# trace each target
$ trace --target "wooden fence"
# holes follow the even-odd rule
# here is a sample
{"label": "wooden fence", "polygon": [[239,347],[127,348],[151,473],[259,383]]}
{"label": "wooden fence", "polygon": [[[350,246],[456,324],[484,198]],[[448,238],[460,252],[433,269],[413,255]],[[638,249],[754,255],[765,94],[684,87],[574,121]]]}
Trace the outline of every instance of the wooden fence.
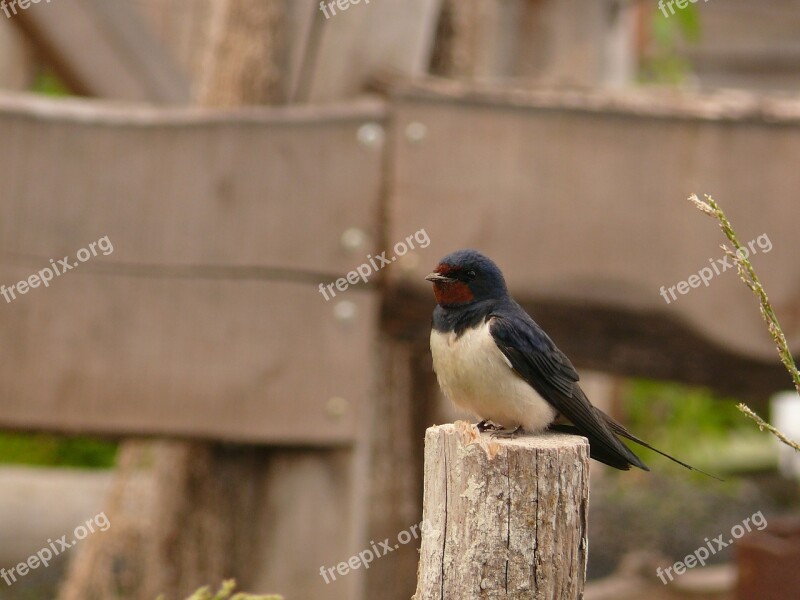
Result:
{"label": "wooden fence", "polygon": [[[326,488],[343,514],[318,515],[336,532],[322,541],[287,531],[297,552],[273,558],[265,590],[278,572],[293,573],[277,582],[290,590],[301,579],[311,592],[351,597],[391,576],[408,583],[417,559],[410,551],[353,576],[339,589],[326,587],[316,572],[320,564],[336,563],[374,537],[382,538],[419,520],[420,435],[438,409],[424,340],[432,302],[422,277],[441,255],[458,247],[477,246],[499,260],[518,296],[579,365],[620,373],[667,377],[758,397],[786,385],[751,299],[731,272],[667,305],[658,288],[685,279],[719,254],[717,229],[682,200],[692,190],[715,192],[747,241],[766,232],[774,247],[754,260],[792,339],[798,339],[796,282],[800,279],[792,243],[791,191],[797,187],[798,104],[749,98],[648,96],[626,101],[607,94],[492,92],[432,82],[393,83],[386,100],[372,99],[343,106],[225,111],[115,107],[84,100],[59,101],[7,95],[0,98],[0,130],[10,152],[0,164],[0,281],[10,285],[107,234],[115,250],[13,301],[0,310],[1,425],[6,429],[180,437],[312,448],[344,449],[344,484]],[[325,302],[318,289],[423,227],[432,241],[377,274],[373,281]],[[751,170],[769,152],[769,170],[756,179]]]}
{"label": "wooden fence", "polygon": [[[731,271],[667,304],[660,293],[722,257],[717,229],[682,200],[692,192],[711,192],[722,202],[746,242],[767,234],[771,245],[753,259],[790,340],[800,340],[800,270],[794,250],[793,195],[798,186],[800,102],[743,94],[667,94],[515,88],[502,78],[527,77],[546,84],[615,84],[630,78],[631,52],[625,33],[633,5],[619,2],[612,16],[595,0],[481,2],[469,0],[384,0],[323,22],[316,0],[292,0],[282,20],[288,41],[273,95],[286,103],[334,100],[334,104],[211,111],[185,106],[201,87],[205,45],[193,44],[233,3],[207,0],[183,3],[137,0],[141,15],[123,1],[76,0],[34,6],[11,20],[74,92],[152,105],[0,94],[0,284],[13,284],[106,235],[115,249],[8,303],[0,299],[0,428],[13,430],[208,441],[270,459],[255,475],[259,507],[245,529],[259,543],[235,573],[245,587],[301,597],[406,599],[413,593],[418,554],[411,544],[331,585],[319,576],[319,566],[336,564],[378,539],[393,535],[421,519],[422,441],[426,426],[449,419],[433,382],[426,341],[433,302],[424,276],[442,255],[460,247],[477,247],[499,261],[515,294],[581,368],[686,381],[757,400],[789,385],[750,296]],[[327,302],[318,287],[338,280],[367,260],[423,228],[431,241]],[[492,86],[421,77],[428,71],[465,80],[492,80]],[[704,45],[700,53],[713,77],[714,49]],[[11,53],[3,52],[0,73],[8,72]],[[783,29],[783,18],[770,20],[774,36]],[[369,80],[375,94],[358,98]],[[393,75],[371,79],[383,67]]]}

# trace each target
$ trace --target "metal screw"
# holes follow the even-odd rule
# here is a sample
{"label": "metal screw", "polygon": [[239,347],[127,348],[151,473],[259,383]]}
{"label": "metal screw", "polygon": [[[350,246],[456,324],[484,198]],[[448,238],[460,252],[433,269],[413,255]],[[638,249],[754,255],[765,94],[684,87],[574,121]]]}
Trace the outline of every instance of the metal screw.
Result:
{"label": "metal screw", "polygon": [[363,249],[366,245],[368,237],[364,231],[356,227],[352,227],[343,232],[340,239],[340,243],[345,250],[352,252]]}
{"label": "metal screw", "polygon": [[427,126],[420,122],[410,122],[405,129],[405,134],[408,141],[412,143],[421,143],[427,136]]}
{"label": "metal screw", "polygon": [[345,399],[341,397],[331,397],[327,402],[326,407],[326,411],[329,417],[337,419],[342,418],[347,413],[349,406],[349,402]]}
{"label": "metal screw", "polygon": [[335,305],[333,310],[336,320],[343,323],[347,323],[352,321],[356,318],[357,309],[355,303],[345,300],[339,302]]}
{"label": "metal screw", "polygon": [[379,123],[365,123],[359,127],[357,134],[357,138],[360,143],[367,148],[375,150],[382,147],[385,139],[384,129]]}

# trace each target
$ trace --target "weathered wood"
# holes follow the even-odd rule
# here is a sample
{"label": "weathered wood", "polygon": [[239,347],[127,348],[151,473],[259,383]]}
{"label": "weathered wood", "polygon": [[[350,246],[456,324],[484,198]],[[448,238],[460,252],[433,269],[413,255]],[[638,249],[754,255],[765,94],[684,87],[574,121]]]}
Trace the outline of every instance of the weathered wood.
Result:
{"label": "weathered wood", "polygon": [[[151,597],[160,590],[178,598],[204,582],[216,583],[221,578],[236,577],[242,586],[254,591],[279,590],[288,596],[359,600],[363,576],[357,572],[332,591],[318,575],[318,568],[332,557],[349,556],[360,544],[366,520],[364,497],[366,470],[362,468],[367,449],[362,441],[355,446],[331,451],[317,446],[303,450],[177,443],[160,451],[156,475],[155,531],[146,550],[149,560],[145,577],[145,597]],[[208,46],[212,59],[198,95],[203,105],[216,107],[280,101],[286,76],[279,68],[285,48],[279,28],[288,0],[227,0],[214,5],[213,29]],[[302,334],[303,325],[281,335],[282,310],[265,312],[274,329],[268,337],[285,345],[282,356],[291,362],[315,366],[298,371],[310,379],[317,366],[314,358],[285,346],[287,340],[299,335],[320,346],[319,329],[313,326],[314,335]],[[364,402],[356,408],[349,397],[336,394],[325,399],[327,415],[337,420],[349,414],[363,437]],[[366,316],[353,301],[346,300],[356,312],[344,312],[335,320],[345,328],[359,329],[354,321]],[[304,176],[295,165],[285,164],[285,177],[294,182],[298,177],[319,180],[319,163]],[[368,356],[341,371],[368,388],[371,378],[352,376],[371,361]],[[357,248],[344,249],[340,232],[337,249],[353,258],[372,247],[369,239]],[[381,145],[361,144],[359,149],[381,165]],[[358,227],[341,205],[351,206],[352,198],[331,204],[350,222],[349,229]],[[368,236],[378,212],[370,210],[377,195],[370,194],[369,225],[361,230]],[[351,350],[341,336],[337,336],[335,354],[351,354]],[[319,399],[317,393],[297,390],[295,398]],[[283,220],[277,236],[285,240],[292,238]],[[308,156],[331,164],[315,149],[307,149]],[[298,218],[299,231],[305,231],[310,214]],[[282,154],[292,162],[290,144],[282,144]],[[371,326],[366,346],[373,339],[375,329]],[[380,181],[381,174],[377,168],[370,174]],[[294,203],[287,193],[280,201]],[[297,414],[297,423],[304,423],[305,418]],[[274,181],[264,186],[274,191]],[[293,238],[295,249],[301,239]],[[364,136],[354,136],[355,143]]]}
{"label": "weathered wood", "polygon": [[[203,72],[211,62],[217,62],[219,57],[214,56],[221,41],[217,14],[224,10],[216,0],[192,0],[188,2],[175,2],[171,0],[129,0],[138,5],[162,43],[169,49],[185,71],[191,75],[195,99],[199,96],[198,92],[208,84],[208,74]],[[318,0],[286,0],[283,5],[287,15],[268,21],[274,25],[284,24],[286,31],[279,31],[274,39],[265,35],[260,41],[262,50],[275,43],[285,44],[280,54],[285,54],[285,59],[272,66],[271,79],[267,86],[276,98],[284,98],[289,102],[297,101],[301,77],[310,71],[310,65],[313,60],[316,41],[314,26],[320,13]],[[250,73],[263,79],[267,73],[254,73],[251,66],[241,63],[234,66],[240,77]],[[276,78],[274,70],[281,62],[283,71]],[[209,39],[211,31],[216,39]],[[208,98],[208,89],[204,93]]]}
{"label": "weathered wood", "polygon": [[293,0],[289,3],[287,20],[290,31],[288,43],[286,67],[286,94],[288,102],[297,102],[300,98],[300,88],[304,75],[311,73],[311,62],[315,59],[314,55],[317,39],[318,29],[315,25],[319,22],[319,3],[315,0]]}
{"label": "weathered wood", "polygon": [[[51,100],[30,95],[0,94],[0,128],[3,144],[15,148],[14,160],[0,162],[0,247],[2,253],[46,259],[71,253],[103,235],[109,235],[116,248],[106,261],[149,266],[232,266],[306,272],[306,281],[317,287],[323,275],[341,277],[360,264],[376,249],[383,154],[381,145],[368,146],[359,141],[359,129],[366,124],[384,125],[386,114],[384,103],[374,99],[319,107],[254,108],[224,111],[113,105],[87,100]],[[352,227],[364,231],[366,243],[357,249],[344,248],[341,235]]]}
{"label": "weathered wood", "polygon": [[548,433],[509,440],[493,439],[490,434],[480,434],[472,424],[461,422],[429,428],[425,438],[424,519],[417,588],[414,600],[496,598],[577,600],[582,597],[586,571],[589,464],[589,447],[585,438]]}
{"label": "weathered wood", "polygon": [[[390,293],[387,313],[397,309],[397,322],[425,324],[432,304],[429,286],[423,278],[441,256],[459,247],[477,247],[496,260],[503,270],[516,297],[534,307],[534,318],[546,312],[557,343],[570,351],[583,345],[593,368],[696,382],[723,386],[729,374],[745,387],[735,393],[757,392],[740,367],[766,370],[759,382],[760,393],[786,385],[756,305],[732,269],[714,275],[708,284],[666,303],[659,290],[684,281],[722,256],[720,231],[685,200],[691,191],[710,192],[723,203],[745,245],[766,233],[771,247],[758,248],[753,260],[796,350],[800,352],[800,297],[792,282],[800,278],[793,221],[784,217],[796,212],[791,190],[800,187],[800,173],[793,158],[800,150],[800,101],[738,94],[581,93],[551,90],[497,90],[432,80],[395,86],[397,135],[392,137],[396,162],[390,198],[389,240],[423,222],[433,242],[418,254],[420,261],[412,270],[387,273],[396,285],[421,298],[416,313],[404,293]],[[770,155],[769,178],[753,178],[750,168]],[[719,366],[711,377],[700,372],[698,356]],[[404,135],[412,122],[423,137]],[[584,327],[601,332],[613,331],[616,335],[590,335]],[[453,214],[459,214],[459,227],[453,227]],[[674,349],[673,359],[663,349]]]}
{"label": "weathered wood", "polygon": [[190,80],[193,100],[197,97],[197,90],[207,58],[206,47],[215,0],[193,0],[189,2],[176,2],[172,0],[128,0],[136,7],[150,28]]}
{"label": "weathered wood", "polygon": [[287,45],[285,21],[287,16],[286,0],[218,0],[212,7],[209,36],[204,67],[199,85],[198,99],[203,106],[224,107],[282,103],[286,96],[285,72],[284,65]]}
{"label": "weathered wood", "polygon": [[[248,111],[223,114],[185,110],[106,108],[95,102],[36,100],[28,96],[3,96],[0,100],[0,131],[16,158],[0,166],[0,283],[9,286],[49,265],[49,259],[70,256],[103,236],[109,236],[114,253],[98,256],[10,303],[0,299],[0,333],[7,342],[0,347],[0,375],[9,393],[0,398],[0,422],[4,427],[119,434],[169,435],[261,443],[351,444],[354,440],[358,411],[370,392],[367,377],[353,377],[369,362],[377,318],[376,291],[353,287],[327,303],[317,289],[364,263],[377,238],[382,153],[358,143],[359,126],[382,119],[382,105],[372,102],[360,106]],[[362,248],[345,249],[340,238],[349,228],[362,229],[368,240]],[[314,368],[296,369],[297,356]],[[340,301],[354,311],[340,316]]]}
{"label": "weathered wood", "polygon": [[333,1],[333,10],[326,8],[328,18],[318,9],[315,26],[316,34],[311,42],[311,57],[307,61],[297,98],[314,102],[329,101],[355,96],[363,90],[370,76],[379,71],[390,70],[409,76],[421,75],[427,72],[441,0],[375,0],[370,3],[363,1],[357,4],[338,3],[350,7],[342,12]]}
{"label": "weathered wood", "polygon": [[144,23],[135,10],[126,2],[118,0],[72,0],[64,3],[54,2],[32,4],[25,10],[19,9],[11,18],[12,23],[19,26],[62,79],[76,92],[95,96],[162,103],[184,104],[189,98],[188,79]]}
{"label": "weathered wood", "polygon": [[[394,339],[389,336],[379,336],[370,366],[374,389],[373,397],[364,411],[364,426],[360,432],[358,451],[362,454],[365,470],[362,485],[363,509],[367,517],[364,529],[361,533],[359,548],[368,548],[370,540],[380,540],[404,530],[421,520],[422,457],[422,443],[424,427],[420,428],[418,422],[420,405],[414,370],[415,354],[419,349],[409,342]],[[365,598],[380,598],[384,600],[407,600],[413,593],[418,554],[415,543],[402,546],[383,559],[374,561],[363,575],[365,582]]]}
{"label": "weathered wood", "polygon": [[632,30],[628,27],[631,4],[617,0],[605,2],[585,0],[445,0],[433,64],[435,74],[466,80],[486,81],[513,78],[543,84],[594,86],[628,82],[633,74]]}
{"label": "weathered wood", "polygon": [[[795,0],[762,0],[757,4],[744,0],[729,0],[712,11],[706,6],[699,5],[701,35],[698,39],[680,40],[675,53],[691,62],[691,78],[704,88],[721,87],[795,91],[800,83],[800,46],[797,35],[798,20],[800,20],[800,3]],[[655,4],[649,7],[660,19],[663,15]],[[670,8],[665,8],[670,20]]]}
{"label": "weathered wood", "polygon": [[[365,377],[353,377],[371,358],[371,339],[377,329],[377,300],[372,293],[353,291],[347,296],[355,315],[348,323],[336,318],[334,302],[326,303],[312,286],[294,283],[153,280],[139,277],[82,275],[78,272],[66,274],[48,289],[37,289],[7,305],[4,299],[0,319],[0,336],[6,341],[0,348],[0,376],[7,391],[0,400],[0,424],[6,428],[120,435],[163,435],[256,443],[344,445],[354,442],[360,408],[368,398],[369,386]],[[19,281],[34,270],[0,268],[1,281]],[[307,361],[314,369],[295,369],[295,360]]]}
{"label": "weathered wood", "polygon": [[36,75],[36,66],[34,49],[18,29],[3,18],[0,22],[0,88],[6,90],[28,90],[33,83]]}

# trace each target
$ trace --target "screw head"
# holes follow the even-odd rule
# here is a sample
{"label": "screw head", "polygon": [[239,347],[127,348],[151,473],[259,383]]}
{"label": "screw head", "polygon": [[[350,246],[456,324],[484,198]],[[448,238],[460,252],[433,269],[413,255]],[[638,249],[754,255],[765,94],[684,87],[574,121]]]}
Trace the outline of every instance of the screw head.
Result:
{"label": "screw head", "polygon": [[412,143],[421,143],[427,136],[427,126],[420,122],[415,121],[408,124],[405,129],[405,134],[408,141]]}
{"label": "screw head", "polygon": [[325,411],[330,418],[338,419],[344,417],[349,408],[349,403],[345,398],[339,397],[332,397],[327,401]]}
{"label": "screw head", "polygon": [[383,126],[377,123],[372,122],[370,123],[366,123],[360,126],[357,133],[357,138],[360,144],[369,149],[375,150],[379,149],[383,146],[385,135]]}
{"label": "screw head", "polygon": [[352,227],[345,230],[342,234],[340,240],[341,246],[346,250],[352,252],[358,251],[364,249],[367,243],[368,235],[361,229],[356,227]]}
{"label": "screw head", "polygon": [[344,300],[337,303],[334,307],[333,311],[335,319],[340,322],[345,323],[351,322],[355,319],[357,312],[356,304],[351,301]]}

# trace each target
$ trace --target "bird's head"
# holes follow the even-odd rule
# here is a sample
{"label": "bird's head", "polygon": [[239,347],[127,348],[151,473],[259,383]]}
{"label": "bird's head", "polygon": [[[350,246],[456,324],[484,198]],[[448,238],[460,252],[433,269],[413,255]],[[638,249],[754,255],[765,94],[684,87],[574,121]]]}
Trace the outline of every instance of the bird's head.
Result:
{"label": "bird's head", "polygon": [[432,282],[434,293],[437,303],[441,306],[453,306],[466,305],[485,300],[501,299],[508,294],[504,278],[499,268],[489,258],[474,250],[459,250],[444,257],[433,272],[426,276],[427,280]]}

